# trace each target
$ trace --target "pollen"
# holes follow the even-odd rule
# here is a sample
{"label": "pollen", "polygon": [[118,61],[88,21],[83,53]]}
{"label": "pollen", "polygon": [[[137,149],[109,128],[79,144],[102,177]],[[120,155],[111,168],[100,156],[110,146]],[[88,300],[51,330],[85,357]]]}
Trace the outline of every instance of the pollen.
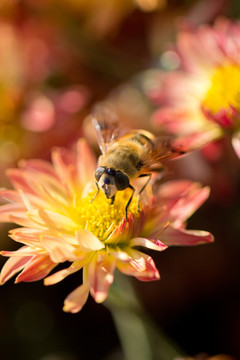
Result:
{"label": "pollen", "polygon": [[[75,214],[75,220],[79,225],[79,227],[89,230],[91,232],[102,241],[106,240],[109,235],[114,231],[117,226],[119,226],[122,221],[125,217],[125,213],[126,205],[131,195],[131,191],[125,190],[117,193],[114,203],[111,203],[111,199],[107,199],[103,193],[100,191],[94,199],[95,192],[90,193],[83,199],[78,202]],[[128,214],[131,214],[135,217],[139,218],[139,205],[141,208],[141,204],[142,203],[138,204],[138,199],[134,196],[128,209]]]}
{"label": "pollen", "polygon": [[234,64],[226,64],[219,67],[213,72],[210,83],[210,86],[207,92],[203,101],[203,107],[209,112],[214,115],[223,109],[230,112],[234,109],[240,112],[240,65]]}

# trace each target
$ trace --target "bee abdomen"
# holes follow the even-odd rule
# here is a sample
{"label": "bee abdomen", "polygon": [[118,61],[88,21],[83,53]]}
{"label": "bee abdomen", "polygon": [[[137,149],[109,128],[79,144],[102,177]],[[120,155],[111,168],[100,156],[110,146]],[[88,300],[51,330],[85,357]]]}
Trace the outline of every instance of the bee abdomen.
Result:
{"label": "bee abdomen", "polygon": [[131,141],[134,141],[138,143],[143,146],[145,146],[147,144],[151,146],[152,147],[154,147],[154,143],[151,138],[150,138],[146,135],[142,133],[137,133],[135,134],[131,137]]}

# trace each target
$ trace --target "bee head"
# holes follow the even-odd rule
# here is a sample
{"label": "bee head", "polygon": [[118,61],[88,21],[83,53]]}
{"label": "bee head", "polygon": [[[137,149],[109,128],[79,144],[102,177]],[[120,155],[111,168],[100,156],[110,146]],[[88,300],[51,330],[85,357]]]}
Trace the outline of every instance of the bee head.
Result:
{"label": "bee head", "polygon": [[115,170],[115,169],[103,167],[98,167],[95,172],[95,177],[99,187],[103,192],[106,196],[107,198],[111,198],[115,195],[117,191],[123,190],[129,187],[129,180],[128,176],[120,171]]}

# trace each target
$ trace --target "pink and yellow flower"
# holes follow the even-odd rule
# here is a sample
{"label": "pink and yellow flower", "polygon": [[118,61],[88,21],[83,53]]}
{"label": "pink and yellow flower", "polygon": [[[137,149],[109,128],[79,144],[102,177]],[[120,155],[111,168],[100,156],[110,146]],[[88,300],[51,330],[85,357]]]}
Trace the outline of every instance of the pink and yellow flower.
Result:
{"label": "pink and yellow flower", "polygon": [[182,64],[182,70],[159,74],[159,84],[151,89],[149,94],[152,99],[163,105],[153,114],[153,122],[157,125],[163,126],[168,131],[183,137],[190,148],[196,148],[230,133],[232,137],[232,145],[240,158],[240,23],[224,19],[218,19],[213,26],[203,25],[193,31],[179,32],[177,40],[177,48]]}
{"label": "pink and yellow flower", "polygon": [[[24,245],[15,251],[2,251],[1,255],[9,257],[1,272],[0,281],[2,285],[14,275],[20,272],[15,283],[36,281],[44,278],[45,285],[55,284],[69,275],[82,269],[83,283],[67,296],[64,305],[65,311],[74,313],[80,311],[90,293],[99,304],[106,299],[109,288],[113,281],[115,268],[142,281],[158,280],[160,276],[151,257],[138,249],[141,247],[161,251],[172,245],[191,245],[212,242],[214,237],[206,231],[185,230],[185,221],[208,197],[210,190],[190,181],[171,181],[160,186],[156,194],[152,196],[150,185],[146,190],[145,197],[138,203],[136,196],[129,207],[128,220],[125,219],[125,206],[130,194],[126,191],[118,192],[114,205],[100,192],[92,202],[95,191],[93,180],[93,174],[96,167],[96,160],[85,141],[81,138],[73,152],[59,147],[52,152],[52,164],[42,160],[21,161],[18,169],[9,169],[7,174],[15,190],[1,190],[1,197],[10,202],[0,207],[1,222],[13,222],[21,226],[10,231],[10,238]],[[56,265],[69,261],[70,266],[49,275]]]}

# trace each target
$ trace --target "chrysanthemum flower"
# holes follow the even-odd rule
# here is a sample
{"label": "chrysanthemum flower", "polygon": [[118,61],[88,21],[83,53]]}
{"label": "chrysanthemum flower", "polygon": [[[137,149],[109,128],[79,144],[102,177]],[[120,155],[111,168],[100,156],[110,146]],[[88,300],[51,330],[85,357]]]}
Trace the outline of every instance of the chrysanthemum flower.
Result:
{"label": "chrysanthemum flower", "polygon": [[164,127],[169,131],[185,138],[190,147],[199,147],[211,141],[230,133],[232,137],[232,142],[238,156],[240,157],[240,23],[224,19],[218,19],[213,27],[206,25],[201,26],[192,32],[179,32],[177,40],[177,49],[182,61],[182,70],[159,74],[160,89],[155,80],[156,86],[150,90],[150,97],[163,105],[153,116],[154,123]]}
{"label": "chrysanthemum flower", "polygon": [[[1,221],[12,222],[22,226],[10,231],[10,238],[25,245],[16,251],[2,251],[2,255],[9,257],[1,272],[0,280],[2,284],[19,272],[15,283],[35,281],[44,278],[45,285],[55,284],[71,274],[83,269],[83,282],[65,299],[64,311],[77,313],[85,303],[90,292],[97,303],[106,300],[109,288],[113,281],[115,268],[127,275],[131,275],[143,281],[157,280],[160,276],[152,258],[138,249],[140,247],[161,251],[172,245],[192,245],[214,241],[212,235],[204,231],[191,231],[185,229],[185,220],[208,198],[209,190],[189,181],[172,181],[161,186],[155,195],[147,196],[151,188],[146,189],[146,200],[138,202],[135,197],[129,208],[128,219],[125,218],[125,207],[130,194],[126,191],[118,192],[114,204],[101,193],[92,201],[96,190],[92,184],[96,161],[85,141],[80,139],[74,151],[59,148],[54,150],[52,156],[52,164],[41,160],[21,161],[18,169],[10,169],[7,174],[16,190],[2,190],[0,195],[10,203],[0,206]],[[70,261],[70,266],[48,275],[58,264]]]}

